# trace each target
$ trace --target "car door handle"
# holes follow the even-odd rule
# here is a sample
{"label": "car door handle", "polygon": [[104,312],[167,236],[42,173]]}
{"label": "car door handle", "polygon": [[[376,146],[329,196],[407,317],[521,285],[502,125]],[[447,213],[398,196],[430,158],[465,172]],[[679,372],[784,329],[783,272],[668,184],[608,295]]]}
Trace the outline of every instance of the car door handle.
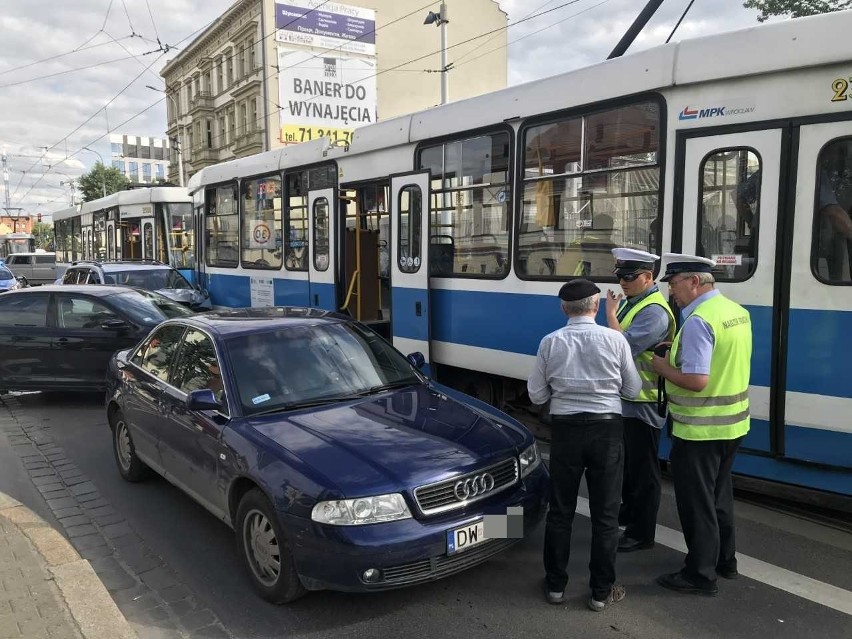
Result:
{"label": "car door handle", "polygon": [[61,337],[57,339],[58,344],[59,343],[64,344],[69,342],[69,338]]}

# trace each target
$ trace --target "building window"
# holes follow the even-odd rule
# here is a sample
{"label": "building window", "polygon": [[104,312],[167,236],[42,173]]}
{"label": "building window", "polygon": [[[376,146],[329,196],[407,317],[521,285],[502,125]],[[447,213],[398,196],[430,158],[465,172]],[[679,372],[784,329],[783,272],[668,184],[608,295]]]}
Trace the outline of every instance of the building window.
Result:
{"label": "building window", "polygon": [[226,59],[227,67],[227,83],[228,87],[232,86],[234,82],[234,61],[232,55],[228,55]]}
{"label": "building window", "polygon": [[281,181],[278,176],[268,176],[243,182],[241,199],[242,229],[241,259],[243,268],[280,269],[282,261],[282,248]]}
{"label": "building window", "polygon": [[249,128],[253,131],[258,129],[258,123],[257,100],[252,98],[251,103],[251,115],[250,126]]}
{"label": "building window", "polygon": [[510,137],[508,133],[500,132],[423,148],[418,155],[418,169],[429,169],[432,174],[430,224],[430,245],[439,245],[442,249],[431,252],[434,263],[430,263],[430,273],[439,276],[453,275],[487,277],[505,277],[509,269],[510,190],[509,177]]}
{"label": "building window", "polygon": [[660,167],[659,154],[660,108],[656,101],[643,101],[623,107],[560,119],[526,129],[523,136],[524,149],[523,160],[524,171],[522,208],[518,226],[516,271],[520,277],[539,279],[563,279],[569,276],[583,276],[613,280],[611,248],[628,247],[659,253],[660,244]]}
{"label": "building window", "polygon": [[224,116],[219,119],[220,127],[220,148],[226,147],[228,143],[227,140],[227,128],[226,119]]}
{"label": "building window", "polygon": [[206,71],[203,76],[203,91],[208,95],[212,94],[211,85],[211,71]]}
{"label": "building window", "polygon": [[121,155],[122,153],[122,148],[123,148],[121,143],[111,143],[111,153],[115,155]]}
{"label": "building window", "polygon": [[129,176],[132,181],[138,181],[138,162],[129,162],[129,172],[130,176]]}
{"label": "building window", "polygon": [[242,78],[245,74],[245,49],[241,44],[239,48],[238,59],[238,70],[237,68],[238,77]]}
{"label": "building window", "polygon": [[207,189],[205,194],[206,208],[206,261],[209,266],[236,268],[239,262],[238,248],[239,244],[239,219],[236,201],[236,185],[226,185]]}
{"label": "building window", "polygon": [[216,91],[220,93],[224,90],[223,79],[223,63],[220,58],[216,66],[216,80],[217,82]]}
{"label": "building window", "polygon": [[818,280],[830,285],[852,285],[852,219],[849,212],[852,201],[852,138],[834,139],[824,146],[817,159],[817,175],[811,267]]}
{"label": "building window", "polygon": [[206,134],[207,148],[212,150],[213,146],[213,125],[212,120],[207,119],[206,124]]}
{"label": "building window", "polygon": [[144,182],[151,182],[152,175],[151,164],[147,163],[142,163],[142,176]]}
{"label": "building window", "polygon": [[230,144],[234,144],[236,137],[236,131],[235,112],[230,110],[228,117],[230,124],[230,134],[229,138]]}
{"label": "building window", "polygon": [[113,159],[112,162],[112,167],[121,171],[124,172],[123,160],[119,159]]}
{"label": "building window", "polygon": [[761,165],[759,156],[751,149],[719,149],[706,157],[699,172],[701,189],[698,205],[698,238],[695,254],[711,258],[718,263],[713,273],[717,281],[744,281],[753,274],[757,263],[757,238],[761,180]]}
{"label": "building window", "polygon": [[165,178],[165,165],[163,164],[156,164],[156,178],[160,180],[166,179]]}

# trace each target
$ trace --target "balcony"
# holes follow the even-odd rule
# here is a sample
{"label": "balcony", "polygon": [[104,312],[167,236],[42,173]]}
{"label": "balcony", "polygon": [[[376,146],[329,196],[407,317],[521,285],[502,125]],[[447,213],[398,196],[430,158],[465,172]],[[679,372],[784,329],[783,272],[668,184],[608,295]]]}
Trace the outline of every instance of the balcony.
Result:
{"label": "balcony", "polygon": [[260,129],[256,129],[238,135],[234,141],[233,148],[235,155],[240,156],[244,156],[263,151],[263,141],[264,131]]}
{"label": "balcony", "polygon": [[205,146],[196,146],[191,149],[191,153],[188,160],[191,164],[193,169],[197,170],[216,163],[219,161],[219,150],[216,148],[209,148]]}
{"label": "balcony", "polygon": [[189,112],[192,116],[205,112],[213,112],[214,108],[213,103],[213,98],[210,92],[206,91],[202,91],[191,97]]}

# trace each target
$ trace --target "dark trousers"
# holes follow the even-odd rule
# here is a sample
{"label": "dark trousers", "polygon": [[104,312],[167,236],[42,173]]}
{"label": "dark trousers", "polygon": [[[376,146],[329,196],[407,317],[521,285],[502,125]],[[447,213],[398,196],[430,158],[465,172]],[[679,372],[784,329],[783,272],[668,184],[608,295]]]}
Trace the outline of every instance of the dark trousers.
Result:
{"label": "dark trousers", "polygon": [[625,456],[621,511],[619,515],[619,523],[625,525],[625,536],[643,542],[652,542],[655,538],[655,530],[661,495],[661,474],[658,456],[660,430],[637,418],[624,418],[624,434]]}
{"label": "dark trousers", "polygon": [[592,529],[591,557],[589,565],[591,590],[595,599],[604,600],[609,594],[615,580],[615,564],[618,540],[618,517],[623,468],[623,427],[621,417],[604,420],[588,413],[581,416],[553,416],[550,462],[551,485],[550,508],[547,516],[544,549],[544,561],[548,590],[554,592],[564,591],[568,581],[567,567],[569,562],[572,527],[581,478],[585,474],[588,490]]}
{"label": "dark trousers", "polygon": [[689,441],[673,437],[670,462],[679,516],[688,551],[682,571],[684,578],[700,587],[716,582],[716,568],[729,570],[736,569],[734,511],[731,470],[736,452],[742,440]]}

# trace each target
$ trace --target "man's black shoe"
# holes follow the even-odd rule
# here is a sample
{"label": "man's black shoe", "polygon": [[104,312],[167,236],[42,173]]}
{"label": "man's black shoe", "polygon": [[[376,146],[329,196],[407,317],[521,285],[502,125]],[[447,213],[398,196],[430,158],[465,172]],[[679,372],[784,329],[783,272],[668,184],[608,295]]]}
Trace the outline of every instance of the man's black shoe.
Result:
{"label": "man's black shoe", "polygon": [[656,581],[660,585],[668,589],[678,592],[708,596],[718,596],[718,587],[714,584],[706,586],[697,586],[685,578],[680,571],[679,572],[659,576]]}
{"label": "man's black shoe", "polygon": [[654,540],[648,541],[641,541],[623,535],[619,538],[618,545],[618,552],[631,552],[640,550],[653,548],[655,544]]}
{"label": "man's black shoe", "polygon": [[737,568],[730,568],[716,567],[716,574],[721,577],[730,580],[737,579],[739,575]]}

